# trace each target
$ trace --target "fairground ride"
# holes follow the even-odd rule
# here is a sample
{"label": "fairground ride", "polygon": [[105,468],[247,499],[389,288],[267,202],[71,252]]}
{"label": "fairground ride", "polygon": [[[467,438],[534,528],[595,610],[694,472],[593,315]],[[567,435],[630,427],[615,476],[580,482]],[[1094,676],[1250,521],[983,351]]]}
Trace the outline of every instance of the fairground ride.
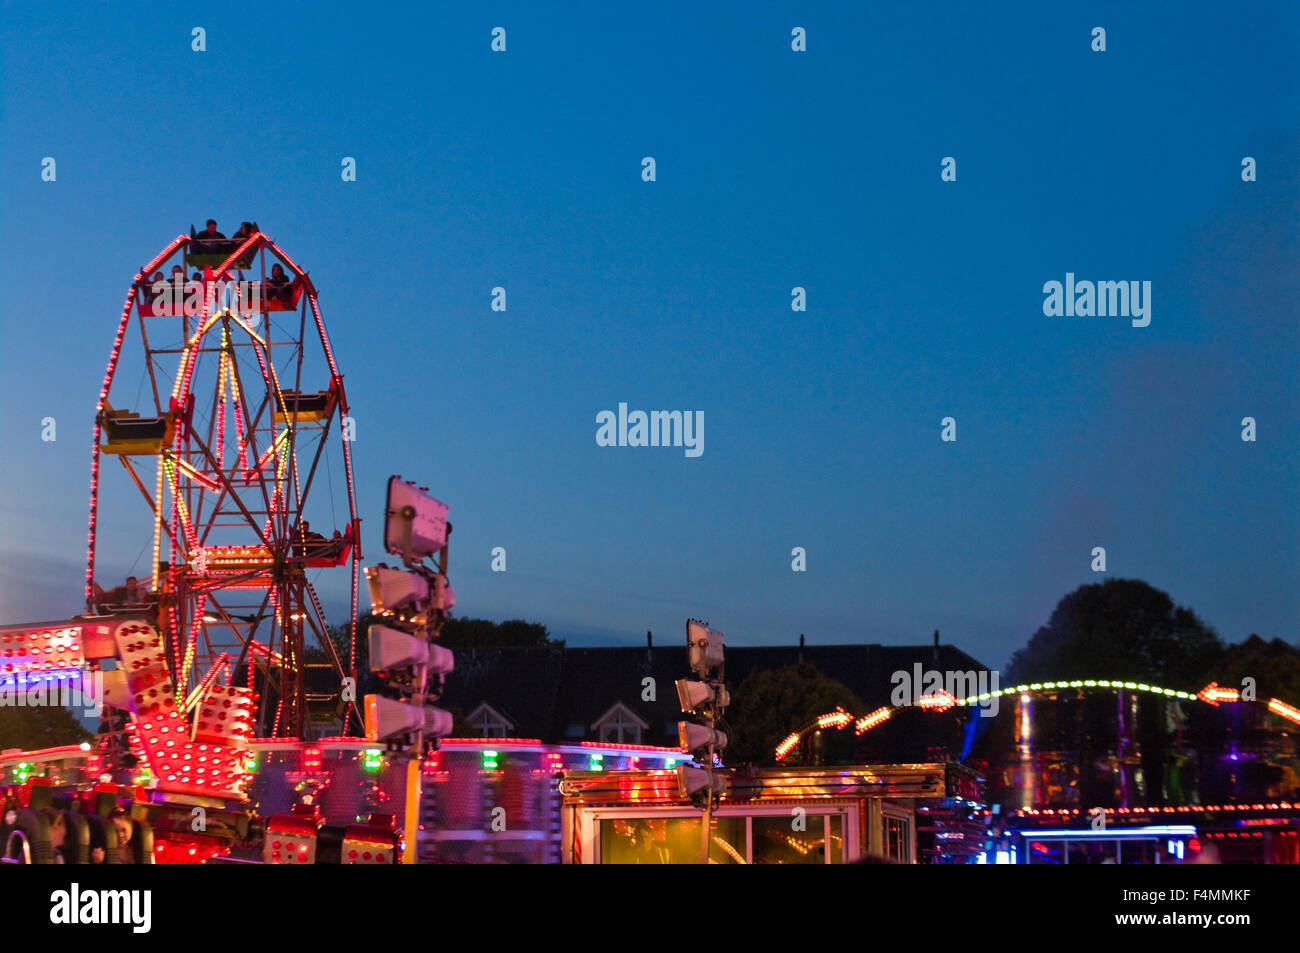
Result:
{"label": "fairground ride", "polygon": [[[327,580],[341,596],[347,572],[348,626],[356,617],[360,546],[350,447],[349,406],[313,284],[306,272],[254,225],[246,225],[232,241],[179,235],[135,275],[127,293],[95,411],[85,586],[86,607],[93,614],[154,612],[179,705],[216,685],[245,685],[257,699],[253,730],[258,737],[312,737],[312,722],[339,715],[359,726],[355,702],[344,710],[338,686],[355,673],[355,638],[343,648],[331,634],[318,590]],[[99,579],[96,567],[130,567],[140,582]],[[309,667],[333,670],[309,680]]]}

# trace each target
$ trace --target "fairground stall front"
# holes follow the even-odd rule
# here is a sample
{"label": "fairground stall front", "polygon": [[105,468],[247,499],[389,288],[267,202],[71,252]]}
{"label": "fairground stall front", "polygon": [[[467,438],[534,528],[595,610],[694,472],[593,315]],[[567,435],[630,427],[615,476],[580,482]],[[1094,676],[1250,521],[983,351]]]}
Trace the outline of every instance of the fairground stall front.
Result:
{"label": "fairground stall front", "polygon": [[[884,707],[860,716],[840,710],[824,714],[791,734],[774,753],[785,764],[842,758],[845,763],[950,759],[974,767],[986,781],[988,849],[981,851],[980,863],[1078,864],[1083,863],[1147,864],[1189,862],[1300,864],[1300,709],[1285,700],[1212,683],[1195,692],[1114,679],[1075,679],[1022,684],[961,698],[945,691],[922,696],[915,704]],[[979,832],[957,830],[950,817],[933,831],[936,841],[981,839]]]}
{"label": "fairground stall front", "polygon": [[[978,815],[981,783],[975,772],[954,762],[792,769],[719,769],[717,773],[726,782],[723,798],[711,814],[708,854],[710,864],[836,864],[872,861],[911,863],[919,862],[918,831],[932,808]],[[595,864],[644,863],[699,863],[703,860],[702,811],[680,792],[676,770],[598,771],[566,772],[559,786],[563,801],[561,844],[563,862]],[[954,840],[957,852],[974,855],[976,843],[964,849]]]}

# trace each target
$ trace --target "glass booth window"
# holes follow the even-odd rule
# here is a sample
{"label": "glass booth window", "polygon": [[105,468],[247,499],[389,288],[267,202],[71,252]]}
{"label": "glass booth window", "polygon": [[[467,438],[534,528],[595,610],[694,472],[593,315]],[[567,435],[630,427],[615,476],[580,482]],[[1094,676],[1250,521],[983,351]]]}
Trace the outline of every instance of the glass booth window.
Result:
{"label": "glass booth window", "polygon": [[[602,864],[699,864],[702,850],[700,818],[669,817],[605,819],[601,821],[599,831]],[[709,863],[727,864],[744,863],[746,852],[746,817],[713,816],[710,822]]]}
{"label": "glass booth window", "polygon": [[[817,864],[843,864],[845,820],[841,814],[782,814],[753,816],[715,815],[711,820],[709,863]],[[637,817],[600,819],[599,832],[601,864],[698,864],[701,856],[700,817]]]}
{"label": "glass booth window", "polygon": [[753,864],[823,864],[828,862],[827,847],[829,842],[829,863],[841,863],[843,854],[842,817],[835,815],[778,816],[752,817]]}
{"label": "glass booth window", "polygon": [[886,814],[883,818],[883,847],[884,855],[890,859],[910,864],[911,843],[910,824],[909,818]]}

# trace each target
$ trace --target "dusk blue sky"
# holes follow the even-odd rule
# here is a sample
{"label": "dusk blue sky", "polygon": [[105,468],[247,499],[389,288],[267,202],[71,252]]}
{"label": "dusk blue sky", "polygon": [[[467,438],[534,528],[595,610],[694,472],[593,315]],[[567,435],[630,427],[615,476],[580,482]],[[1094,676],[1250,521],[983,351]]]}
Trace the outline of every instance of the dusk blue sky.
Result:
{"label": "dusk blue sky", "polygon": [[[1196,611],[1229,642],[1254,632],[1295,642],[1300,602],[1300,291],[1300,32],[1294,3],[1132,5],[794,5],[604,4],[372,7],[357,4],[7,4],[0,27],[0,281],[0,622],[63,618],[81,608],[92,416],[123,297],[136,270],[179,233],[213,215],[227,233],[252,218],[312,275],[357,421],[355,467],[369,563],[379,560],[385,478],[393,472],[421,482],[452,507],[451,572],[461,615],[537,620],[575,645],[681,640],[688,615],[708,620],[734,644],[928,641],[934,629],[988,665],[1002,665],[1074,587],[1108,577],[1141,577]],[[1143,329],[1120,317],[1044,317],[1042,285],[1069,272],[1081,279],[1152,281],[1152,324]],[[597,412],[630,408],[704,411],[705,452],[596,446]],[[108,516],[144,541],[150,526],[138,510]],[[508,572],[489,571],[492,547],[507,548]],[[1106,576],[1090,571],[1092,547],[1107,548]],[[792,27],[807,28],[808,52],[790,51]],[[1259,181],[1241,181],[1241,157],[1256,157]],[[808,311],[791,312],[791,287],[807,288]],[[940,182],[942,157],[957,158],[957,182]],[[104,577],[147,570],[144,562],[103,567]],[[508,312],[489,309],[495,285],[508,289]],[[328,609],[339,619],[339,587],[324,579]],[[943,417],[957,419],[957,443],[940,442]],[[1242,417],[1258,420],[1258,442],[1241,441]],[[356,157],[357,182],[340,181],[342,157]],[[494,26],[507,29],[507,53],[489,50]],[[793,546],[807,549],[807,573],[791,572]],[[641,181],[641,157],[657,159],[657,182]],[[207,52],[191,51],[192,26],[207,29]],[[1090,50],[1092,27],[1107,29],[1107,52]],[[57,159],[57,182],[41,182],[44,156]],[[39,439],[45,416],[57,419],[57,442]]]}

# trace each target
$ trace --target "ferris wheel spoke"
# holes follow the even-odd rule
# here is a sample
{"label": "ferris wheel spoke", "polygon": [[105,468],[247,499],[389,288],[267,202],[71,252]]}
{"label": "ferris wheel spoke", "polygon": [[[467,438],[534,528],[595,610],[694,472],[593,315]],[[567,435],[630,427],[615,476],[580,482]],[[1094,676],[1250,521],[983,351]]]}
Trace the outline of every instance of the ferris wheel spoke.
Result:
{"label": "ferris wheel spoke", "polygon": [[[268,516],[271,511],[271,495],[267,491],[265,476],[256,440],[257,431],[263,416],[271,406],[272,395],[269,389],[269,382],[263,379],[264,389],[255,415],[250,414],[248,408],[248,393],[244,386],[238,362],[232,358],[229,365],[232,377],[239,392],[239,405],[236,412],[242,411],[245,424],[244,443],[242,449],[246,463],[250,451],[252,455],[252,465],[243,471],[241,477],[247,481],[250,470],[256,474]],[[274,445],[274,412],[271,416],[272,446]]]}
{"label": "ferris wheel spoke", "polygon": [[[264,592],[261,604],[252,622],[250,622],[246,637],[242,641],[241,651],[235,664],[236,669],[242,668],[245,663],[251,659],[254,665],[260,669],[266,677],[269,666],[269,659],[263,659],[256,656],[251,649],[261,622],[267,618],[267,610],[270,603],[270,588]],[[222,609],[222,613],[228,621],[231,617]],[[235,630],[237,639],[239,630]]]}
{"label": "ferris wheel spoke", "polygon": [[[308,616],[308,620],[322,648],[326,653],[336,673],[340,679],[348,677],[350,673],[348,668],[344,666],[336,644],[330,635],[319,600],[314,588],[310,582],[304,583],[314,613]],[[349,703],[356,714],[360,719],[360,712],[357,708],[355,700]]]}
{"label": "ferris wheel spoke", "polygon": [[[234,485],[228,478],[223,480],[219,490],[217,499],[214,504],[213,518],[204,528],[203,534],[199,538],[200,545],[204,545],[211,530],[215,524],[215,518],[219,514],[221,506],[228,494],[235,495]],[[246,406],[236,406],[235,411],[238,415],[242,409],[245,413],[245,418],[249,420],[248,436],[238,448],[246,455],[254,432],[253,428],[260,419],[262,410],[265,406],[264,400],[256,418],[249,418]],[[270,506],[269,499],[265,491],[265,484],[262,480],[263,501],[269,512]],[[256,454],[256,445],[252,444],[252,448]],[[238,470],[238,462],[233,469]]]}
{"label": "ferris wheel spoke", "polygon": [[271,545],[258,525],[256,520],[247,508],[238,494],[234,492],[228,478],[217,462],[207,445],[197,434],[191,432],[190,437],[197,443],[208,462],[221,481],[228,495],[236,504],[269,552],[273,552]]}
{"label": "ferris wheel spoke", "polygon": [[[275,471],[273,498],[275,502],[279,538],[289,534],[288,505],[287,494],[289,486],[296,486],[296,431],[297,407],[291,413],[286,401],[275,370],[274,361],[269,345],[264,344],[260,350],[254,347],[254,353],[258,360],[260,372],[266,384],[267,399],[284,413],[285,431],[275,432],[275,411],[271,417],[272,442],[266,453],[259,460],[259,466],[263,466],[268,460],[274,463]],[[295,493],[294,508],[300,517],[301,501]],[[290,470],[288,481],[284,475],[286,464]]]}
{"label": "ferris wheel spoke", "polygon": [[[340,692],[347,674],[336,645],[330,635],[318,597],[311,583],[304,578],[302,587],[307,596],[302,617],[312,631],[318,644],[327,657],[330,666],[339,680]],[[305,652],[302,663],[306,667]],[[324,699],[317,696],[315,700],[320,701]],[[355,710],[355,700],[351,704]]]}
{"label": "ferris wheel spoke", "polygon": [[249,571],[216,578],[191,586],[189,591],[202,595],[209,595],[224,590],[228,590],[241,584],[255,580],[264,575],[262,570],[249,570]]}
{"label": "ferris wheel spoke", "polygon": [[[163,412],[151,350],[144,316],[137,312],[137,320],[140,330],[143,348],[146,355],[146,365],[150,379],[152,391],[158,415],[160,416]],[[137,282],[137,287],[141,287],[141,283]]]}
{"label": "ferris wheel spoke", "polygon": [[[292,416],[286,415],[286,422],[293,430],[292,442],[293,454],[290,460],[292,480],[294,488],[296,505],[301,510],[306,493],[300,490],[299,474],[297,456],[297,435],[299,420],[296,405]],[[295,366],[294,393],[300,395],[302,391],[302,374],[304,351],[302,343],[305,326],[305,309],[301,316],[297,345],[293,348],[292,357]],[[267,357],[268,363],[271,357],[268,352]]]}
{"label": "ferris wheel spoke", "polygon": [[[217,645],[208,626],[222,625],[229,628],[242,647],[247,645],[253,638],[262,617],[261,612],[250,615],[240,615],[231,611],[218,597],[221,589],[203,591],[208,606],[203,620],[205,636],[211,649]],[[205,617],[209,613],[217,616],[218,620],[211,620]],[[242,653],[238,664],[242,664],[244,657]],[[221,643],[223,649],[227,643]]]}
{"label": "ferris wheel spoke", "polygon": [[317,469],[326,449],[330,430],[333,422],[333,414],[326,419],[315,449],[311,465],[308,471],[307,478],[300,495],[299,506],[308,497]]}
{"label": "ferris wheel spoke", "polygon": [[[144,498],[156,521],[158,517],[157,505],[136,472],[127,455],[122,454],[117,457]],[[171,526],[165,519],[162,524],[167,533],[171,537]]]}
{"label": "ferris wheel spoke", "polygon": [[[224,415],[225,371],[227,358],[229,335],[229,322],[224,316],[221,323],[221,344],[218,354],[218,370],[212,389],[212,397],[207,428],[207,446],[215,447],[219,458],[224,449],[221,444],[223,433],[218,428],[218,419]],[[191,500],[191,513],[196,529],[203,524],[204,509],[208,499],[206,493],[198,493],[196,499]],[[213,464],[213,471],[220,476],[223,469],[222,460],[209,461]],[[219,511],[219,501],[213,505],[213,517]]]}

